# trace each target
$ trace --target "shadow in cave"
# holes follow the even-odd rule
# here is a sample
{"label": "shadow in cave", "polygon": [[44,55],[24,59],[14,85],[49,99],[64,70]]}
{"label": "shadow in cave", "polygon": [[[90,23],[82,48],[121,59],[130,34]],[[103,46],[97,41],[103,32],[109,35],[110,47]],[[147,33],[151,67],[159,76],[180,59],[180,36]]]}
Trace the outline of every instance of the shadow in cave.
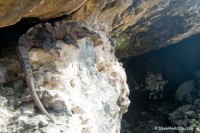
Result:
{"label": "shadow in cave", "polygon": [[[199,59],[200,55],[200,34],[198,34],[187,38],[182,41],[171,46],[150,52],[139,56],[133,57],[128,60],[124,66],[126,71],[127,77],[127,81],[131,92],[129,97],[131,101],[131,103],[129,107],[129,111],[125,114],[124,113],[123,119],[130,122],[132,120],[136,127],[138,122],[147,119],[155,119],[164,125],[169,125],[171,124],[168,119],[168,113],[174,110],[178,105],[175,103],[174,98],[176,90],[179,86],[182,83],[193,78],[193,73],[200,70],[200,63]],[[157,100],[151,100],[149,97],[149,91],[144,89],[146,84],[145,79],[149,72],[155,74],[161,74],[163,80],[167,81],[163,88],[163,97]],[[157,109],[164,105],[167,107],[164,115],[161,119],[153,117],[156,115],[158,117]],[[152,114],[152,117],[141,117],[141,113],[143,113],[143,116],[148,115],[146,114],[144,115],[145,112]],[[152,104],[156,105],[152,108],[150,105]],[[141,89],[146,90],[141,92]]]}
{"label": "shadow in cave", "polygon": [[13,25],[5,27],[0,28],[0,57],[5,53],[8,51],[14,51],[15,53],[17,43],[19,38],[22,34],[25,34],[28,29],[33,26],[39,23],[52,22],[54,22],[62,20],[70,20],[70,17],[66,15],[63,16],[54,18],[53,18],[45,20],[41,20],[38,18],[24,18],[20,20],[20,21]]}

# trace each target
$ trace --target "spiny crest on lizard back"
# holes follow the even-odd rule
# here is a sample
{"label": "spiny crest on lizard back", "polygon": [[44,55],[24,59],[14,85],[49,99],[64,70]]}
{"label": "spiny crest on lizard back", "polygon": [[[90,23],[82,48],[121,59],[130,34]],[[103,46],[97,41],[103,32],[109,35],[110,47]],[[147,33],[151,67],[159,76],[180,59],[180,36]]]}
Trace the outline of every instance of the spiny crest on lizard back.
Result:
{"label": "spiny crest on lizard back", "polygon": [[56,22],[52,24],[47,22],[43,24],[43,26],[46,32],[48,32],[54,39],[58,40],[63,39],[63,37],[67,36],[65,35],[70,35],[71,31],[75,28],[78,23],[76,22],[59,21],[57,22]]}
{"label": "spiny crest on lizard back", "polygon": [[54,34],[55,33],[59,31],[59,33],[63,33],[63,31],[69,35],[75,40],[77,40],[81,39],[85,37],[89,37],[97,33],[91,31],[82,23],[75,21],[57,21],[59,22],[55,22],[53,25],[55,30]]}
{"label": "spiny crest on lizard back", "polygon": [[[56,22],[48,28],[47,29],[50,33],[54,34],[58,34],[57,35],[57,38],[62,39],[64,34],[66,35],[66,34],[70,36],[75,40],[79,40],[85,37],[89,37],[95,34],[95,32],[89,31],[88,28],[79,22],[73,21],[60,21]],[[48,26],[50,26],[49,23]],[[53,25],[54,28],[52,28]],[[56,35],[52,35],[55,36],[56,36]]]}

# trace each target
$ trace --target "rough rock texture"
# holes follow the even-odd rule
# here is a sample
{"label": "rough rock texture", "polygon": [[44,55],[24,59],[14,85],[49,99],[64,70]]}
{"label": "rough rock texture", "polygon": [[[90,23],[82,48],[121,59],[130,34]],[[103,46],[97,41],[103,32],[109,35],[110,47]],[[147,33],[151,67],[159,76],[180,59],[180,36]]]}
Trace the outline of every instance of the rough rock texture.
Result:
{"label": "rough rock texture", "polygon": [[49,1],[41,0],[36,0],[32,1],[20,0],[17,1],[13,0],[1,0],[0,3],[0,27],[3,27],[15,24],[23,18],[28,18],[34,20],[41,20],[53,18],[62,16],[63,15],[69,15],[77,10],[83,6],[87,1],[88,0],[47,0]]}
{"label": "rough rock texture", "polygon": [[[62,50],[59,58],[56,54],[52,55],[39,49],[32,49],[30,52],[31,62],[33,67],[35,83],[40,97],[45,107],[52,109],[49,112],[55,121],[55,124],[49,123],[47,118],[45,118],[33,108],[33,103],[20,105],[20,103],[25,103],[31,100],[26,91],[23,95],[18,97],[18,103],[13,103],[13,114],[19,113],[14,120],[7,117],[7,119],[11,121],[2,125],[6,128],[1,131],[18,132],[36,132],[40,131],[45,132],[71,132],[75,133],[83,132],[81,133],[96,132],[100,133],[111,132],[120,132],[120,125],[122,114],[125,113],[130,102],[127,97],[129,94],[129,90],[126,81],[126,76],[121,64],[117,60],[112,51],[113,47],[111,46],[109,41],[104,34],[101,34],[102,41],[100,45],[95,46],[92,40],[88,38],[86,39],[82,39],[78,44],[80,48],[77,48],[72,45],[67,45],[58,40],[57,44],[62,48]],[[17,104],[20,108],[14,109]],[[1,93],[1,95],[5,95],[5,93]],[[10,102],[9,97],[8,98],[8,102]],[[10,125],[5,127],[6,124]],[[11,97],[16,97],[12,95]],[[3,109],[7,109],[8,107]]]}
{"label": "rough rock texture", "polygon": [[149,90],[150,92],[149,99],[153,99],[157,100],[155,99],[159,100],[163,98],[163,88],[167,82],[167,81],[162,79],[162,75],[160,73],[156,74],[155,74],[148,72],[147,74],[147,78],[146,76],[145,81],[146,85],[145,90]]}
{"label": "rough rock texture", "polygon": [[200,32],[200,24],[199,26],[200,18],[199,12],[200,10],[200,0],[164,0],[150,0],[152,1],[144,0],[126,0],[126,2],[119,0],[115,0],[104,6],[97,17],[97,22],[101,24],[101,29],[107,30],[113,37],[113,42],[116,46],[116,50],[118,58],[123,58],[137,55],[172,44],[181,40],[196,33]]}
{"label": "rough rock texture", "polygon": [[42,20],[46,20],[51,18],[58,17],[64,15],[71,15],[72,18],[78,20],[88,19],[90,25],[107,33],[112,38],[112,42],[116,47],[116,53],[119,58],[124,58],[141,54],[152,50],[161,48],[179,41],[192,35],[200,32],[200,17],[199,13],[200,9],[200,1],[198,0],[151,0],[152,1],[146,0],[106,0],[108,1],[100,0],[74,0],[66,1],[62,0],[52,1],[54,0],[49,1],[39,0],[31,2],[24,2],[23,0],[17,1],[9,0],[2,0],[0,3],[0,27],[3,27],[14,24],[23,18],[29,18],[29,21]]}
{"label": "rough rock texture", "polygon": [[175,110],[171,113],[169,115],[169,119],[171,123],[178,127],[188,127],[184,130],[186,131],[181,131],[181,130],[179,131],[180,133],[185,132],[183,133],[187,132],[186,133],[196,132],[198,133],[199,127],[200,126],[199,119],[200,121],[199,113],[199,109],[198,109],[193,106],[189,104],[188,104],[181,106]]}
{"label": "rough rock texture", "polygon": [[198,91],[196,87],[196,83],[192,80],[188,81],[187,81],[181,84],[176,91],[176,93],[175,98],[176,102],[184,104],[188,103],[191,104],[194,102],[195,98],[197,98]]}
{"label": "rough rock texture", "polygon": [[[0,3],[0,28],[14,24],[24,18],[31,22],[40,20],[45,21],[51,18],[67,15],[74,20],[87,19],[87,24],[98,31],[101,35],[102,41],[96,40],[94,45],[91,40],[85,39],[79,43],[80,47],[79,50],[71,46],[65,45],[60,42],[57,44],[62,46],[63,50],[60,58],[55,55],[50,55],[40,50],[36,49],[31,51],[30,55],[33,67],[35,83],[38,88],[38,94],[46,107],[51,109],[50,113],[57,123],[54,125],[48,122],[33,106],[34,102],[29,105],[23,103],[31,101],[31,99],[27,92],[21,92],[26,87],[18,77],[23,77],[20,71],[19,63],[15,58],[7,59],[7,64],[1,67],[0,76],[0,84],[9,81],[9,83],[2,87],[0,95],[4,96],[7,100],[3,98],[1,115],[5,114],[6,118],[0,117],[5,122],[0,126],[3,132],[6,131],[10,132],[14,131],[19,132],[35,132],[39,131],[44,132],[81,132],[85,133],[90,132],[119,132],[121,116],[126,111],[129,104],[128,96],[129,92],[126,82],[126,77],[123,69],[115,57],[113,48],[111,44],[116,46],[116,53],[119,58],[126,58],[130,56],[134,56],[152,50],[167,46],[199,32],[200,16],[199,17],[200,4],[199,0],[109,0],[82,0],[77,0],[63,1],[65,0],[49,1],[39,0],[30,2],[7,0],[2,0]],[[9,109],[10,113],[3,113]],[[6,100],[8,104],[5,106]]]}

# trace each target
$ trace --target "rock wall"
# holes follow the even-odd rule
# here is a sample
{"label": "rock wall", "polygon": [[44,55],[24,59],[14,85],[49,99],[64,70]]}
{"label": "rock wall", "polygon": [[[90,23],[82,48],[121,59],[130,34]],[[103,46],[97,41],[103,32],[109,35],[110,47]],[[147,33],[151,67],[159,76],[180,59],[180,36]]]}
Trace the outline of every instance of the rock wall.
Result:
{"label": "rock wall", "polygon": [[65,45],[58,41],[57,45],[62,47],[61,56],[47,54],[43,51],[34,48],[30,53],[34,75],[35,83],[37,87],[39,96],[46,107],[51,109],[50,113],[57,123],[53,124],[49,123],[34,107],[32,103],[27,104],[31,99],[27,92],[23,92],[26,85],[19,77],[23,77],[19,63],[15,56],[11,57],[8,55],[2,59],[3,64],[0,75],[2,85],[1,90],[2,90],[1,107],[2,123],[1,127],[2,131],[31,132],[37,131],[48,132],[81,132],[85,133],[90,132],[120,132],[120,121],[123,113],[127,111],[127,108],[130,103],[128,99],[129,91],[126,82],[126,76],[121,64],[117,60],[114,54],[115,50],[118,58],[126,58],[140,54],[152,50],[167,46],[199,32],[200,28],[199,24],[200,20],[199,12],[200,8],[200,0],[168,0],[164,1],[160,0],[100,0],[77,0],[63,1],[65,0],[49,1],[40,0],[29,2],[8,0],[10,1],[0,1],[0,27],[12,25],[23,19],[29,20],[27,22],[46,21],[51,18],[59,17],[64,15],[68,15],[67,17],[77,21],[84,20],[88,26],[96,30],[101,36],[100,40],[96,40],[84,39],[79,42],[80,48],[78,49],[72,46]]}
{"label": "rock wall", "polygon": [[[49,109],[48,111],[55,121],[55,124],[49,123],[47,118],[44,116],[34,108],[34,102],[30,103],[31,99],[28,92],[20,93],[16,93],[16,85],[4,85],[1,89],[4,104],[1,109],[2,114],[4,117],[0,117],[0,121],[4,121],[5,118],[7,119],[5,123],[0,124],[1,128],[0,132],[36,132],[40,131],[45,132],[64,132],[83,133],[96,132],[100,133],[111,132],[120,132],[120,124],[123,112],[125,113],[130,102],[128,98],[129,90],[126,81],[126,76],[121,64],[117,60],[112,51],[113,48],[105,35],[101,34],[102,44],[97,45],[89,38],[83,39],[78,43],[79,49],[72,45],[68,45],[58,41],[57,43],[62,49],[59,58],[56,53],[52,55],[39,49],[32,49],[30,52],[31,63],[33,68],[34,77],[37,88],[38,95],[39,95],[44,106]],[[13,83],[16,84],[21,82],[21,86],[24,86],[21,80],[18,79]],[[12,92],[9,96],[5,95],[8,93],[3,93],[6,89]],[[9,67],[14,65],[11,61]],[[10,72],[7,68],[5,71]],[[18,101],[13,103],[12,101]],[[13,108],[10,111],[9,108]]]}
{"label": "rock wall", "polygon": [[[54,124],[49,122],[47,118],[37,109],[29,94],[20,65],[15,52],[8,53],[1,59],[2,65],[0,76],[2,85],[0,90],[1,100],[1,106],[0,110],[1,114],[0,121],[0,132],[68,132],[79,132],[83,133],[96,132],[102,133],[109,132],[120,132],[122,115],[126,112],[130,102],[128,98],[129,90],[127,85],[125,72],[121,65],[118,61],[114,54],[114,49],[109,39],[107,32],[101,30],[99,24],[94,25],[92,18],[96,18],[94,12],[86,23],[89,27],[93,27],[100,36],[100,38],[86,38],[78,42],[79,48],[78,49],[71,45],[67,45],[59,41],[57,43],[62,49],[59,57],[56,53],[51,55],[40,49],[32,49],[29,54],[33,70],[35,84],[37,88],[37,94],[55,122]],[[79,20],[84,18],[83,13],[90,14],[90,12],[93,8],[94,4],[101,5],[103,1],[96,2],[92,1],[87,2],[87,6],[81,7],[85,1],[82,1],[81,3],[69,1],[61,6],[60,10],[55,9],[57,11],[48,10],[45,4],[45,0],[38,3],[29,3],[31,7],[26,4],[14,7],[20,9],[24,13],[19,16],[12,14],[16,17],[5,15],[12,18],[5,18],[1,25],[2,26],[13,24],[20,20],[22,18],[27,18],[31,21],[38,18],[43,20],[58,16],[65,14],[69,14],[73,12],[78,8],[80,9],[71,16],[73,20]],[[64,7],[65,4],[69,4],[70,2],[75,5],[70,7],[69,12]],[[13,1],[9,1],[8,6],[17,4]],[[52,5],[50,8],[54,9],[54,4],[59,7],[56,3],[52,3],[48,6]],[[27,16],[26,11],[26,7],[31,12]],[[65,13],[61,12],[62,8],[66,11]],[[59,0],[58,4],[62,4]],[[42,3],[45,5],[41,7]],[[19,12],[15,11],[17,15]]]}
{"label": "rock wall", "polygon": [[131,5],[123,12],[117,14],[115,20],[119,17],[118,23],[112,28],[114,28],[110,33],[114,35],[113,37],[113,41],[116,45],[116,53],[118,58],[125,58],[142,54],[146,52],[168,46],[168,45],[173,44],[182,40],[192,35],[196,34],[200,32],[200,17],[199,13],[200,9],[200,0],[164,0],[166,1],[160,0],[154,0],[150,1],[146,0],[133,0]]}
{"label": "rock wall", "polygon": [[130,56],[134,56],[175,43],[183,39],[200,32],[200,25],[199,27],[200,17],[199,13],[200,9],[200,0],[164,0],[166,1],[158,0],[150,0],[152,1],[144,0],[97,0],[72,0],[68,1],[60,0],[55,1],[53,0],[49,1],[39,0],[31,2],[25,2],[22,0],[18,1],[8,0],[4,0],[0,2],[0,27],[3,27],[15,24],[23,18],[28,19],[29,22],[36,21],[38,22],[65,15],[67,15],[75,20],[87,20],[90,25],[108,34],[112,41],[112,45],[116,45],[116,54],[118,58],[126,58]]}
{"label": "rock wall", "polygon": [[86,0],[47,0],[49,1],[41,0],[30,1],[22,0],[17,0],[19,1],[11,0],[1,0],[0,3],[0,27],[4,27],[7,26],[12,25],[18,22],[23,18],[27,18],[31,20],[29,21],[38,21],[45,20],[53,18],[58,17],[65,15],[69,15],[76,11],[84,5],[88,1]]}

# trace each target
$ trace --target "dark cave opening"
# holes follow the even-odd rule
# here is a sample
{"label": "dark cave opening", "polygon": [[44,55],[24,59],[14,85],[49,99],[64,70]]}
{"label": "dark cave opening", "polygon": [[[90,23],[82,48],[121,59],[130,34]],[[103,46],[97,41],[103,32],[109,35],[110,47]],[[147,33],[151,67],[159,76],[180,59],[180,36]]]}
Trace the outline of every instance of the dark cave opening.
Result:
{"label": "dark cave opening", "polygon": [[[200,69],[200,63],[199,59],[200,55],[200,44],[199,46],[200,38],[200,34],[198,34],[185,39],[178,43],[158,50],[152,51],[148,53],[128,59],[124,65],[126,72],[127,76],[127,80],[130,90],[130,97],[131,103],[128,111],[123,117],[125,124],[122,121],[122,126],[128,124],[125,122],[131,123],[133,126],[129,131],[135,132],[140,131],[151,131],[155,130],[151,127],[148,127],[147,124],[151,124],[147,121],[155,122],[151,126],[179,126],[169,120],[169,114],[175,110],[179,107],[188,104],[194,104],[192,103],[184,103],[178,104],[175,100],[175,96],[177,88],[184,82],[191,80],[196,80],[195,75]],[[156,84],[159,86],[161,85],[162,91],[156,91],[156,87],[152,89],[151,87]],[[151,92],[156,93],[157,99],[152,98],[149,96],[153,93]],[[161,93],[162,97],[158,97],[157,93]],[[195,112],[199,112],[198,108],[197,106]],[[121,131],[126,133],[126,130]],[[147,125],[144,127],[145,123]],[[199,94],[197,97],[199,98]],[[142,123],[144,124],[142,127]]]}
{"label": "dark cave opening", "polygon": [[46,20],[41,20],[38,18],[24,18],[15,24],[10,26],[0,28],[0,55],[2,52],[9,51],[14,51],[16,50],[15,47],[17,44],[19,37],[23,34],[25,34],[28,29],[33,26],[39,23],[52,22],[59,21],[64,19],[67,20],[65,21],[70,20],[70,16],[64,15],[64,16],[53,18]]}
{"label": "dark cave opening", "polygon": [[0,56],[1,58],[6,56],[9,53],[16,53],[16,48],[18,41],[19,37],[23,34],[26,33],[27,30],[32,26],[36,24],[37,23],[31,22],[30,22],[27,20],[24,19],[17,23],[17,24],[6,27],[0,28]]}

